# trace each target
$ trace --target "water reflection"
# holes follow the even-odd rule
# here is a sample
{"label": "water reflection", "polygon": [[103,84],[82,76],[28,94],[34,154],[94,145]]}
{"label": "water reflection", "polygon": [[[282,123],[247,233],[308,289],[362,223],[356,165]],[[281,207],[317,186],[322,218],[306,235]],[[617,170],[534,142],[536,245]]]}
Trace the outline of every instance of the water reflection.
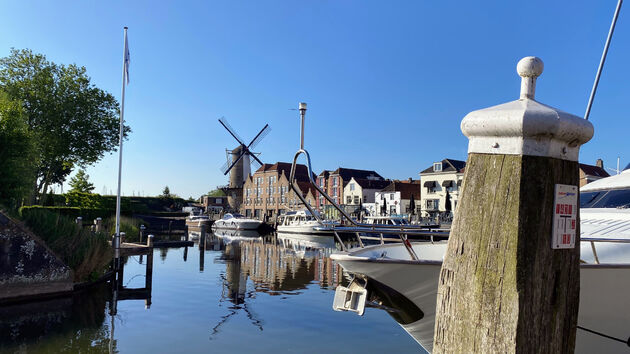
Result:
{"label": "water reflection", "polygon": [[[101,352],[118,352],[114,338],[114,319],[117,314],[118,302],[126,300],[145,300],[145,308],[151,308],[153,254],[149,252],[146,256],[145,286],[141,288],[130,288],[123,285],[125,264],[134,257],[124,257],[114,260],[112,266],[113,274],[102,282],[66,297],[61,297],[43,301],[31,302],[0,307],[0,352],[50,352],[81,352],[89,348]],[[110,322],[106,321],[108,313]],[[140,257],[139,264],[144,261]]]}
{"label": "water reflection", "polygon": [[[376,321],[366,321],[347,316],[338,316],[330,310],[334,287],[348,282],[339,266],[333,263],[329,255],[339,248],[332,237],[288,235],[260,235],[256,233],[223,232],[218,234],[209,233],[199,236],[194,247],[156,249],[150,254],[122,258],[114,267],[116,274],[111,280],[71,297],[30,304],[0,307],[0,352],[114,352],[161,351],[177,340],[183,352],[206,352],[209,339],[217,352],[233,352],[242,346],[239,342],[241,337],[254,338],[259,341],[254,351],[265,352],[291,348],[295,351],[304,351],[299,338],[310,343],[314,340],[312,326],[317,326],[319,335],[334,336],[338,328],[353,327],[355,332],[364,334],[355,342],[348,338],[339,339],[341,347],[368,348],[379,344],[377,339],[392,333],[389,319],[375,316]],[[178,328],[177,335],[172,333],[172,328]],[[286,335],[295,339],[287,341]]]}
{"label": "water reflection", "polygon": [[[344,280],[339,267],[333,264],[328,256],[335,248],[335,242],[331,237],[313,236],[297,236],[288,234],[270,235],[263,236],[254,231],[218,230],[209,237],[200,236],[200,249],[221,250],[221,255],[217,260],[225,264],[225,272],[220,275],[223,287],[219,307],[225,306],[225,300],[230,303],[227,307],[228,313],[221,318],[211,331],[214,336],[218,333],[221,326],[240,311],[244,312],[252,325],[262,331],[264,322],[248,306],[247,299],[255,298],[257,293],[266,293],[273,296],[282,295],[297,295],[311,283],[318,282],[322,288],[333,288]],[[254,284],[253,289],[248,290],[248,279]],[[200,272],[204,268],[202,256],[200,258]]]}

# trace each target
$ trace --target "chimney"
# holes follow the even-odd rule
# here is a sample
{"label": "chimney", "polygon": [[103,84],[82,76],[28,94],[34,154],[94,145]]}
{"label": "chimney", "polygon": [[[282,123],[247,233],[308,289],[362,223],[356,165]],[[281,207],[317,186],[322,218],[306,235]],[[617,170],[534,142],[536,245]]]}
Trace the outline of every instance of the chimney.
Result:
{"label": "chimney", "polygon": [[411,177],[409,178],[408,179],[409,183],[413,183],[413,179]]}
{"label": "chimney", "polygon": [[596,164],[596,166],[602,169],[604,169],[604,164],[602,159],[597,159]]}

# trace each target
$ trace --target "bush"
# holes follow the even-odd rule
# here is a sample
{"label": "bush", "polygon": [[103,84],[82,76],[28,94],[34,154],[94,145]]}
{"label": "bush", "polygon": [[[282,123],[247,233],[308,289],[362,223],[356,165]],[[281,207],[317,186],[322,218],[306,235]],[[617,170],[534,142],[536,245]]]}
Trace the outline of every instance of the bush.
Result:
{"label": "bush", "polygon": [[72,218],[73,220],[80,216],[84,219],[84,224],[89,223],[93,223],[93,220],[100,216],[104,220],[115,214],[115,209],[84,209],[77,207],[65,207],[29,206],[25,206],[19,209],[20,217],[25,218],[30,213],[34,211],[37,212],[41,210],[46,210],[63,216]]}
{"label": "bush", "polygon": [[[120,231],[125,233],[125,242],[138,242],[139,240],[140,225],[144,224],[147,228],[149,226],[145,221],[139,218],[133,218],[129,217],[121,216],[120,227]],[[110,235],[115,235],[115,223],[116,219],[114,215],[113,217],[107,219],[104,223],[105,231]],[[147,235],[145,235],[143,241],[147,241],[146,240]]]}
{"label": "bush", "polygon": [[92,280],[95,276],[101,275],[108,266],[112,258],[112,249],[108,243],[109,237],[105,232],[95,233],[86,228],[80,228],[73,218],[56,213],[46,208],[21,208],[22,218],[26,225],[52,249],[74,272],[74,281]]}

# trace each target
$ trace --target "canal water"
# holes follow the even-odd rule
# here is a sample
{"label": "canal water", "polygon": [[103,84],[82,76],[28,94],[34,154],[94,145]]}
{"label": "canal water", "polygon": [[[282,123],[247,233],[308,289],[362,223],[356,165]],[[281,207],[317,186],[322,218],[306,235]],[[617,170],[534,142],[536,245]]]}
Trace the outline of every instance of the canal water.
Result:
{"label": "canal water", "polygon": [[152,276],[146,278],[148,255],[127,257],[124,261],[122,282],[116,286],[106,283],[93,287],[72,297],[0,308],[0,353],[63,353],[96,352],[142,353],[269,353],[273,352],[302,353],[408,353],[423,352],[422,348],[383,309],[367,308],[363,317],[349,312],[336,312],[331,309],[336,285],[347,285],[350,278],[328,255],[340,247],[331,237],[261,236],[255,234],[235,235],[227,233],[220,235],[208,234],[204,242],[196,242],[194,247],[154,249]]}

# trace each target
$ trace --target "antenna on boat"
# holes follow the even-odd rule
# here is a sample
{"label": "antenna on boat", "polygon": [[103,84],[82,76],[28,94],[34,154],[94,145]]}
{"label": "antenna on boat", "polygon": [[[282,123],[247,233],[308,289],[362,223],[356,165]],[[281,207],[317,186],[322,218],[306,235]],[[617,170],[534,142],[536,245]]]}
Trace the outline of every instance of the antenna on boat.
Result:
{"label": "antenna on boat", "polygon": [[585,113],[584,119],[588,120],[591,108],[597,88],[601,73],[607,54],[616,23],[622,4],[623,0],[618,0],[617,5],[609,31],[608,35],[596,75],[596,76],[589,99]]}

